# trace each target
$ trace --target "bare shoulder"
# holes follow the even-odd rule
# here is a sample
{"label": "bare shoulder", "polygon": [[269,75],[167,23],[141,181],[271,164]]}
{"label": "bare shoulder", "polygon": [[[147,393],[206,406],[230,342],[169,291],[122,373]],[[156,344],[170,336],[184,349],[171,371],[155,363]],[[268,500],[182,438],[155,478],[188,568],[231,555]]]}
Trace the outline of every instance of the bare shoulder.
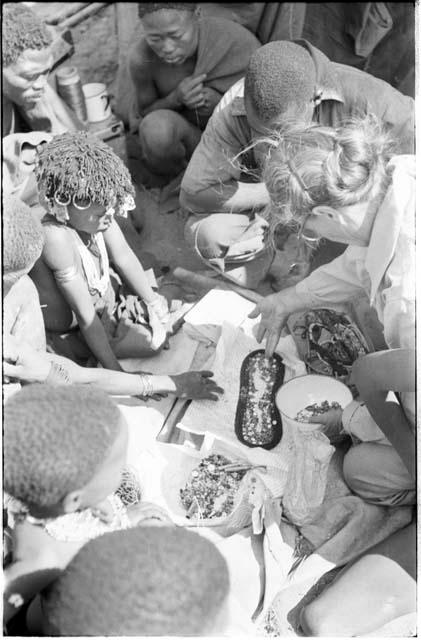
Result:
{"label": "bare shoulder", "polygon": [[53,270],[65,268],[75,263],[75,243],[71,233],[64,225],[58,224],[43,225],[45,241],[42,255],[44,259]]}
{"label": "bare shoulder", "polygon": [[130,71],[133,73],[145,75],[152,75],[156,56],[155,55],[148,45],[144,37],[139,37],[139,39],[134,42],[129,49],[127,58]]}

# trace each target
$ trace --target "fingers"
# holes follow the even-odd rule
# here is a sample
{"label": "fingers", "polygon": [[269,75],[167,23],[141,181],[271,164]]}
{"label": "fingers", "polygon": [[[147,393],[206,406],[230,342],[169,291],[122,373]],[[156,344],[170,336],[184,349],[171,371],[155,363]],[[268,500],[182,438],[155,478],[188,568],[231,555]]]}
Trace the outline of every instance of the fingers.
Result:
{"label": "fingers", "polygon": [[189,79],[189,85],[190,87],[194,87],[203,83],[207,76],[207,74],[205,73],[194,76]]}
{"label": "fingers", "polygon": [[268,335],[266,343],[265,354],[267,358],[271,358],[278,344],[281,333],[282,328],[277,328],[270,331]]}
{"label": "fingers", "polygon": [[256,332],[256,339],[258,343],[261,343],[267,331],[267,330],[263,323],[261,322],[258,326]]}
{"label": "fingers", "polygon": [[18,367],[16,366],[3,361],[3,374],[8,377],[18,377]]}
{"label": "fingers", "polygon": [[212,371],[208,370],[204,370],[200,372],[200,375],[204,378],[208,378],[213,377],[214,373]]}
{"label": "fingers", "polygon": [[248,315],[249,318],[257,318],[261,313],[259,304],[256,305],[256,306]]}

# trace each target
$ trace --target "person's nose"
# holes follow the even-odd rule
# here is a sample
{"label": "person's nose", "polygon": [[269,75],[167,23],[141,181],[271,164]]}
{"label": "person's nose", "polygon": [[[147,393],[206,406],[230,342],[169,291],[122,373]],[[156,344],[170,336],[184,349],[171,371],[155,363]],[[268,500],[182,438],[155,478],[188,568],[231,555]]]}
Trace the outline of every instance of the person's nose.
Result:
{"label": "person's nose", "polygon": [[38,76],[32,85],[34,90],[39,90],[44,88],[47,82],[47,74],[43,74],[39,76]]}
{"label": "person's nose", "polygon": [[167,55],[173,53],[175,49],[174,43],[169,39],[167,39],[163,41],[162,50],[163,53]]}

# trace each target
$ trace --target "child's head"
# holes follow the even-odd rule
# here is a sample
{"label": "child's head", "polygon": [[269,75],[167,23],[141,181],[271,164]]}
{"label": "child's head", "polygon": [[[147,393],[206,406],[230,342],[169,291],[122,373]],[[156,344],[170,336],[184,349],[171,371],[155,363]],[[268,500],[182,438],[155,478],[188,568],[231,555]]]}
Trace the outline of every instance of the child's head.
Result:
{"label": "child's head", "polygon": [[3,283],[9,286],[30,271],[41,254],[44,242],[44,236],[40,221],[32,215],[30,208],[16,196],[4,196],[3,201]]}
{"label": "child's head", "polygon": [[107,230],[115,211],[118,215],[126,215],[127,211],[134,208],[134,190],[128,170],[122,162],[109,146],[91,134],[79,131],[66,133],[56,136],[38,151],[35,172],[41,199],[45,199],[47,210],[61,222],[68,222],[76,229],[90,234]]}
{"label": "child's head", "polygon": [[94,636],[170,636],[206,635],[222,630],[229,585],[229,578],[226,562],[214,544],[196,533],[183,528],[163,527],[139,527],[106,534],[87,543],[68,566],[65,572],[50,588],[43,598],[44,630],[47,635]]}
{"label": "child's head", "polygon": [[51,386],[46,384],[34,384],[25,387],[9,399],[4,408],[4,489],[8,494],[24,503],[34,517],[54,517],[61,514],[96,505],[118,488],[126,458],[127,440],[127,426],[117,406],[104,392],[86,385]]}
{"label": "child's head", "polygon": [[31,108],[41,99],[44,92],[48,74],[53,63],[53,57],[51,51],[52,37],[46,26],[30,8],[20,1],[19,3],[4,3],[2,13],[2,45],[3,73],[3,90],[5,94],[12,102],[27,108]]}

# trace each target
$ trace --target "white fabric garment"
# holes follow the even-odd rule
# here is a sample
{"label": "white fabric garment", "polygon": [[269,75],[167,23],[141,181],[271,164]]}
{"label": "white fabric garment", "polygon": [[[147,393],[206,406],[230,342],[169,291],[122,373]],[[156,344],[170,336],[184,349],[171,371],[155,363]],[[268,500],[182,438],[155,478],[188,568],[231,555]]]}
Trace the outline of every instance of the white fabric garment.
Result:
{"label": "white fabric garment", "polygon": [[[415,274],[416,270],[415,249],[415,157],[411,155],[394,156],[387,167],[392,173],[392,180],[376,216],[368,246],[364,247],[349,246],[343,254],[329,263],[318,268],[306,278],[296,285],[296,292],[307,299],[310,306],[316,306],[349,300],[360,292],[366,292],[384,327],[384,336],[389,348],[402,348],[415,349]],[[402,403],[409,420],[413,420],[415,413],[415,393],[401,393]]]}

